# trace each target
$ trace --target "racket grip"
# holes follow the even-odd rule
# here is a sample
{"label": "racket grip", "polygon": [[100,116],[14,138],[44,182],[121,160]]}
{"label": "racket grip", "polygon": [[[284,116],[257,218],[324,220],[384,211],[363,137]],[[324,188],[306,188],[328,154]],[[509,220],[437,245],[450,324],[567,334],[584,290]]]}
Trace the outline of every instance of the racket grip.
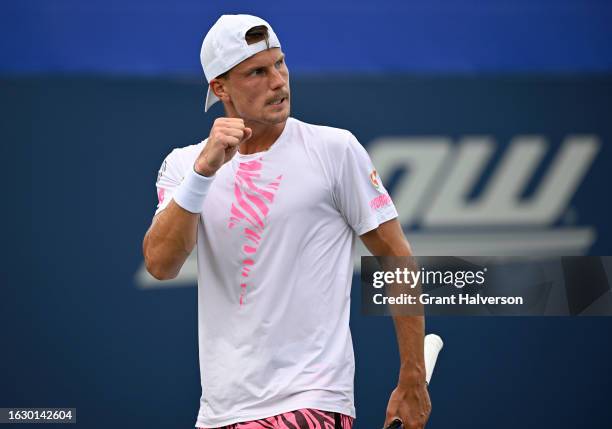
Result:
{"label": "racket grip", "polygon": [[384,428],[385,429],[398,429],[402,427],[402,421],[398,419],[394,419],[389,425]]}

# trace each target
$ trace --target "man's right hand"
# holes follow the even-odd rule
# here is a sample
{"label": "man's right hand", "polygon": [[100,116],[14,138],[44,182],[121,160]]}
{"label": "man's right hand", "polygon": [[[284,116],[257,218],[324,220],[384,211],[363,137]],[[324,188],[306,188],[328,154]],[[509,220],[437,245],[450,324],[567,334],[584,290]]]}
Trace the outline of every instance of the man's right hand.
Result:
{"label": "man's right hand", "polygon": [[245,126],[243,118],[217,118],[214,123],[209,136],[207,143],[195,162],[194,169],[198,174],[208,177],[214,175],[219,168],[233,157],[239,148],[239,145],[249,139],[252,135],[252,130]]}

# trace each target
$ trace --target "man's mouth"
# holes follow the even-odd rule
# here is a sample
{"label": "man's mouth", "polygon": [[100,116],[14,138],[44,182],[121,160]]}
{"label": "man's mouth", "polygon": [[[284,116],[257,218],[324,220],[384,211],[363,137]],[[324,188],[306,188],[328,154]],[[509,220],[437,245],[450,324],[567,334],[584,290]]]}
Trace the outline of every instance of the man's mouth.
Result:
{"label": "man's mouth", "polygon": [[286,97],[283,97],[275,99],[268,103],[268,104],[273,105],[279,105],[283,103],[286,99]]}

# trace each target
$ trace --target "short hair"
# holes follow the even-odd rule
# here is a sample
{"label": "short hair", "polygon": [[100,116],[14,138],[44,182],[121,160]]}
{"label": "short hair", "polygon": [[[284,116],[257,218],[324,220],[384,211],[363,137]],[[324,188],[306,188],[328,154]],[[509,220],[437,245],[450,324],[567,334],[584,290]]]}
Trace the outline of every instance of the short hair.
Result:
{"label": "short hair", "polygon": [[[259,42],[265,40],[267,48],[270,49],[268,28],[264,25],[261,25],[250,28],[245,35],[245,39],[248,45],[251,45]],[[216,77],[219,78],[226,79],[229,75],[229,70]]]}
{"label": "short hair", "polygon": [[249,45],[265,40],[267,48],[270,48],[269,42],[269,38],[268,29],[265,25],[262,25],[253,27],[247,31],[245,35],[245,39]]}

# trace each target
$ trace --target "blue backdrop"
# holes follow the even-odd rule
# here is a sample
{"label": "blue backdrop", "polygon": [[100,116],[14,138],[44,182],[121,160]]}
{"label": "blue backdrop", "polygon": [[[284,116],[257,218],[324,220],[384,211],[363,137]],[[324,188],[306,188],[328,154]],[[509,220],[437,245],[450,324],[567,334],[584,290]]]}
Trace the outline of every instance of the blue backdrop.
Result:
{"label": "blue backdrop", "polygon": [[612,25],[612,3],[607,0],[396,0],[371,1],[351,0],[292,2],[281,1],[249,2],[234,0],[219,2],[184,0],[90,0],[86,2],[75,0],[8,0],[1,4],[0,23],[1,45],[0,71],[15,73],[28,72],[74,72],[152,74],[199,74],[199,50],[204,34],[222,13],[254,13],[266,18],[276,30],[292,64],[294,72],[391,72],[404,71],[427,72],[562,72],[610,71],[612,67]]}
{"label": "blue backdrop", "polygon": [[[157,203],[154,185],[160,162],[171,149],[204,139],[220,107],[205,115],[198,56],[202,34],[221,11],[221,6],[198,2],[53,1],[3,2],[1,15],[0,108],[4,184],[0,316],[4,346],[0,355],[0,406],[77,407],[78,427],[192,427],[200,394],[197,356],[196,293],[191,276],[161,286],[142,276],[141,242]],[[484,252],[610,254],[612,249],[611,204],[608,196],[612,164],[612,73],[610,1],[465,1],[415,2],[311,2],[303,5],[224,3],[225,10],[254,12],[268,18],[282,38],[292,73],[293,115],[303,120],[351,129],[373,155],[395,200],[403,207],[402,223],[417,252],[436,253],[465,242]],[[433,404],[430,428],[608,427],[612,421],[609,394],[611,350],[607,340],[612,324],[609,318],[435,318],[428,318],[427,331],[440,333],[446,344],[430,388]],[[480,166],[468,194],[455,195],[463,205],[478,201],[513,151],[526,146],[543,150],[534,172],[518,167],[517,178],[526,182],[516,206],[536,200],[548,177],[574,181],[558,196],[560,208],[527,222],[435,222],[435,197],[449,189],[449,176],[476,144],[492,153]],[[398,357],[391,320],[360,315],[358,283],[355,277],[351,323],[356,353],[357,428],[380,428],[388,396],[396,381]],[[417,148],[443,148],[444,163],[414,207],[414,180],[424,173]],[[587,148],[592,157],[575,161],[583,173],[554,174],[568,148]]]}
{"label": "blue backdrop", "polygon": [[[193,422],[199,400],[195,288],[171,283],[160,288],[139,280],[142,267],[141,241],[156,204],[154,181],[163,156],[173,147],[195,143],[205,135],[219,107],[210,116],[201,113],[203,91],[199,82],[158,80],[81,78],[21,78],[2,81],[4,132],[7,186],[5,233],[2,312],[5,352],[1,355],[3,380],[0,403],[7,406],[76,406],[81,426],[100,429],[120,422],[122,427],[189,427]],[[350,128],[372,152],[382,137],[445,136],[458,148],[466,135],[493,135],[496,155],[489,166],[494,170],[519,135],[539,135],[548,140],[549,152],[538,168],[540,176],[554,164],[563,139],[572,134],[597,136],[601,143],[597,155],[562,213],[545,225],[446,226],[442,231],[469,234],[464,243],[479,239],[481,233],[514,234],[547,231],[558,237],[568,229],[593,231],[594,242],[574,251],[609,255],[612,243],[609,221],[612,209],[605,190],[612,162],[609,142],[612,79],[541,78],[364,78],[298,79],[293,83],[294,115],[308,121]],[[447,341],[431,389],[434,406],[431,427],[480,428],[605,426],[612,417],[608,402],[610,347],[605,340],[612,325],[610,319],[516,318],[429,318],[427,330],[440,333]],[[391,320],[360,316],[358,279],[354,279],[352,325],[357,363],[356,394],[359,427],[380,427],[388,395],[397,375],[397,353]],[[436,238],[437,230],[415,217],[405,228],[409,238],[422,237],[416,251]],[[387,176],[394,199],[411,182],[399,172]],[[533,243],[524,242],[521,252],[534,252]]]}

